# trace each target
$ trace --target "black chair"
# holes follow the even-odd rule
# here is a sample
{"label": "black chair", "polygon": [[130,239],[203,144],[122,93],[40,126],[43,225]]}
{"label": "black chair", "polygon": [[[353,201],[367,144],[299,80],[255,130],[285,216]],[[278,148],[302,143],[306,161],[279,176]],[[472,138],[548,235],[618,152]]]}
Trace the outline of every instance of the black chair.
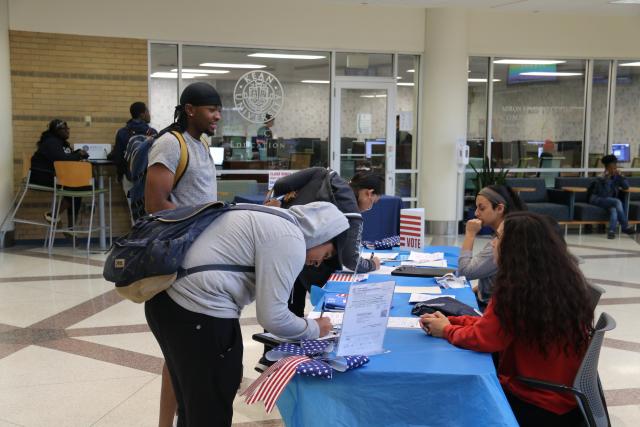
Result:
{"label": "black chair", "polygon": [[[520,191],[518,195],[527,205],[528,210],[537,213],[550,216],[557,221],[570,221],[572,217],[571,195],[564,191],[556,189],[547,188],[544,178],[507,178],[505,183],[509,186],[516,189],[528,189],[528,191]],[[529,191],[533,189],[536,191]]]}
{"label": "black chair", "polygon": [[[625,211],[629,220],[640,220],[640,193],[623,193],[625,198],[624,203]],[[640,187],[640,177],[628,177],[627,181],[630,187]]]}
{"label": "black chair", "polygon": [[554,391],[571,393],[575,395],[577,403],[588,427],[609,427],[611,424],[602,387],[597,370],[600,352],[605,332],[612,330],[616,327],[615,320],[606,313],[602,313],[598,320],[587,349],[572,386],[557,384],[530,378],[518,377],[524,384],[534,388],[540,388]]}
{"label": "black chair", "polygon": [[[580,221],[608,221],[610,216],[608,210],[595,205],[590,204],[587,198],[588,194],[585,190],[585,192],[573,192],[574,202],[573,220]],[[555,181],[555,188],[560,189],[564,187],[580,187],[588,189],[590,185],[596,178],[592,177],[558,177]]]}

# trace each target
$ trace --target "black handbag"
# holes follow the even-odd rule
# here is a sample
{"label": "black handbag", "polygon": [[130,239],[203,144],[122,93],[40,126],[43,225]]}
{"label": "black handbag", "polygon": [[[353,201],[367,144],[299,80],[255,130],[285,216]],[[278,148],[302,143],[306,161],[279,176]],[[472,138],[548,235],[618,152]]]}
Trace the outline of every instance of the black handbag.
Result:
{"label": "black handbag", "polygon": [[419,303],[416,304],[412,310],[412,315],[420,316],[427,313],[431,314],[439,311],[446,316],[463,316],[461,315],[478,316],[482,315],[478,311],[470,306],[450,297],[443,296]]}

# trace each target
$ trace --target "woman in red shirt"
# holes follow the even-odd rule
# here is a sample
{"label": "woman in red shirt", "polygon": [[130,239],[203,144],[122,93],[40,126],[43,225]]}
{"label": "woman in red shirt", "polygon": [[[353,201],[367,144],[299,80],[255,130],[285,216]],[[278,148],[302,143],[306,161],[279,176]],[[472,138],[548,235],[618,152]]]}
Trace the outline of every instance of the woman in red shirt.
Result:
{"label": "woman in red shirt", "polygon": [[430,335],[444,338],[456,346],[476,351],[499,353],[498,377],[520,426],[565,426],[581,425],[582,419],[574,395],[529,387],[516,379],[521,376],[559,384],[572,385],[587,346],[593,323],[593,310],[586,281],[567,250],[566,245],[545,217],[525,211],[508,214],[498,229],[493,242],[494,257],[499,265],[493,295],[483,317],[460,316],[447,318],[439,312],[422,316],[421,322]]}

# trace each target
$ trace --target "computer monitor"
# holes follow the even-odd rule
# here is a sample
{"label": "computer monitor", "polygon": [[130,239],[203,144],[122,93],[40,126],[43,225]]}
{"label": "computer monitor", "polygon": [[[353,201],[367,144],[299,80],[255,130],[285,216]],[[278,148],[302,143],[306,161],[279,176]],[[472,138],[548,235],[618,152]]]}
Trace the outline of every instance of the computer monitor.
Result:
{"label": "computer monitor", "polygon": [[224,147],[210,147],[209,149],[215,165],[222,165],[224,161]]}
{"label": "computer monitor", "polygon": [[612,144],[612,154],[616,156],[618,162],[630,162],[630,144],[626,143],[627,144]]}

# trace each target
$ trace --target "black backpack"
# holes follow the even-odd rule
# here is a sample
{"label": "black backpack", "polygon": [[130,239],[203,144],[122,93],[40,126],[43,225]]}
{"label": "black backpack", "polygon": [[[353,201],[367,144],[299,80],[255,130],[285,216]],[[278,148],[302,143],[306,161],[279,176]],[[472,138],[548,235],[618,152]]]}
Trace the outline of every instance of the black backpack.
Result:
{"label": "black backpack", "polygon": [[248,272],[254,272],[254,266],[242,266],[222,264],[203,265],[185,270],[180,267],[188,249],[205,228],[221,215],[231,210],[252,210],[277,215],[297,225],[295,219],[290,215],[280,210],[259,205],[246,204],[232,205],[222,202],[212,202],[207,204],[163,211],[140,218],[127,235],[115,241],[104,264],[103,276],[107,281],[114,282],[118,293],[125,298],[138,303],[145,301],[166,289],[178,278],[201,271],[218,270]]}

